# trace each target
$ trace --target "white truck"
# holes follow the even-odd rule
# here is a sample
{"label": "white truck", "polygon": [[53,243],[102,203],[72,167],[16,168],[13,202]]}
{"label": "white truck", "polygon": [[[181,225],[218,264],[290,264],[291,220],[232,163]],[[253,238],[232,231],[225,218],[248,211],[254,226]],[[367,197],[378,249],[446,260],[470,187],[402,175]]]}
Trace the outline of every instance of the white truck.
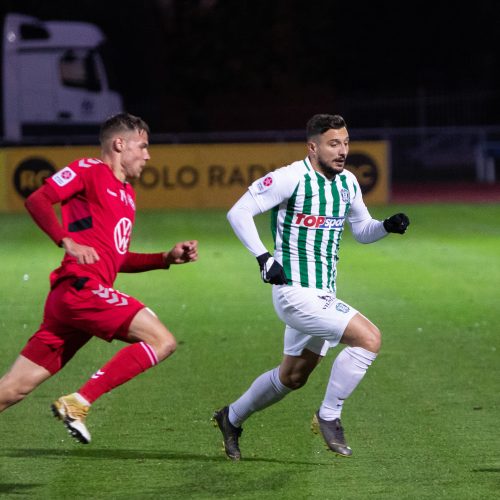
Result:
{"label": "white truck", "polygon": [[97,26],[90,23],[70,21],[44,21],[21,14],[9,13],[4,17],[3,36],[1,45],[2,63],[1,85],[2,89],[0,143],[22,143],[27,139],[42,136],[61,136],[78,133],[92,133],[103,120],[115,113],[123,110],[122,98],[119,93],[110,89],[106,70],[99,48],[105,40],[104,34]]}

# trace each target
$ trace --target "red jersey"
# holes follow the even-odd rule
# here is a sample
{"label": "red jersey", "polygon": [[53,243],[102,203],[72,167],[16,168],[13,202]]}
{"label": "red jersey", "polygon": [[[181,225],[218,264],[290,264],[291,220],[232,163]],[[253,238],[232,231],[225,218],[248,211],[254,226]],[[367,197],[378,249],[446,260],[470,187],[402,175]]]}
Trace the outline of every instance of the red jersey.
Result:
{"label": "red jersey", "polygon": [[126,260],[135,216],[135,193],[129,182],[122,182],[116,178],[109,166],[98,159],[85,158],[73,162],[45,181],[57,194],[61,203],[62,224],[66,232],[75,242],[94,248],[101,259],[93,264],[78,264],[75,258],[66,254],[59,268],[52,272],[50,278],[52,286],[62,278],[68,276],[83,276],[95,278],[111,288],[122,263]]}

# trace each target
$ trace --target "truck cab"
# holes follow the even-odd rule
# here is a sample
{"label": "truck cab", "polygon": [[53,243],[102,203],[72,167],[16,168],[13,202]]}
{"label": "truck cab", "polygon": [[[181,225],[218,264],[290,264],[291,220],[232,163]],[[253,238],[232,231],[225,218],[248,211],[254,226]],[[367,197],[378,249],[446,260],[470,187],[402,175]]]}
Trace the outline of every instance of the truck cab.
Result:
{"label": "truck cab", "polygon": [[120,94],[110,89],[106,70],[99,49],[105,39],[101,30],[91,23],[68,21],[42,21],[33,17],[20,14],[8,14],[4,21],[2,49],[3,142],[21,142],[29,136],[52,135],[57,136],[74,133],[91,133],[109,116],[124,109]]}

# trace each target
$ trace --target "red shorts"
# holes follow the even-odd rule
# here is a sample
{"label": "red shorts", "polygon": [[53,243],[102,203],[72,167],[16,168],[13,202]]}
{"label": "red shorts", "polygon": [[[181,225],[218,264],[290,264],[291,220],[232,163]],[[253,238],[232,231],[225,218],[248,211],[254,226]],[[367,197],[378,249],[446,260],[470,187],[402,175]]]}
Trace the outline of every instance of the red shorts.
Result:
{"label": "red shorts", "polygon": [[35,363],[45,368],[53,374],[62,368],[85,343],[93,336],[98,337],[110,342],[114,339],[125,339],[131,322],[137,312],[145,307],[143,303],[134,298],[108,287],[104,286],[93,278],[67,278],[60,282],[49,292],[45,305],[43,321],[39,329],[28,341],[21,354]]}

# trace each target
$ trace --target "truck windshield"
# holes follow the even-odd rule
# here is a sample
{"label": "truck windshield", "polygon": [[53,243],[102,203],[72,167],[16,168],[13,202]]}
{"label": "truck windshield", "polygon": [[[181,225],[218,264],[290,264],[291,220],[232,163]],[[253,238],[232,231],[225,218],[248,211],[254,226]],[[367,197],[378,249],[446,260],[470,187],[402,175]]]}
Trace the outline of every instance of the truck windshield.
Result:
{"label": "truck windshield", "polygon": [[86,89],[86,90],[98,92],[102,90],[102,86],[96,59],[96,53],[94,50],[72,49],[65,52],[61,58],[59,63],[61,82],[66,86]]}

